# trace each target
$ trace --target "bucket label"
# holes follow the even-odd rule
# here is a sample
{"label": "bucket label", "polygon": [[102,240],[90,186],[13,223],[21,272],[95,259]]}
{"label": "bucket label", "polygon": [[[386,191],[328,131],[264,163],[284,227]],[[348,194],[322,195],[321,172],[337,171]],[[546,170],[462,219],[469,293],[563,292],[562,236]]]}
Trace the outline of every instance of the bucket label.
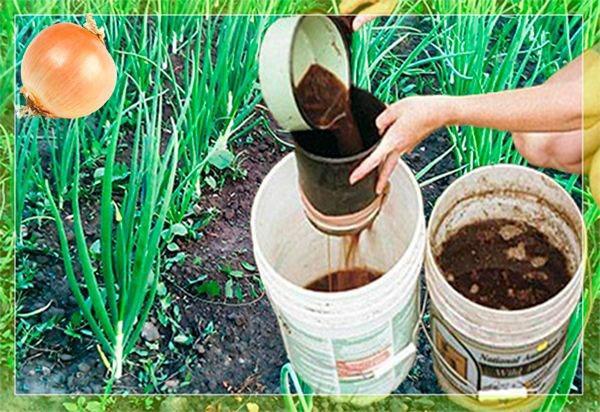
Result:
{"label": "bucket label", "polygon": [[332,341],[338,376],[340,380],[349,380],[364,379],[373,368],[392,356],[392,337],[389,331],[389,325],[386,323],[366,334],[354,338],[340,339],[333,339]]}
{"label": "bucket label", "polygon": [[509,352],[493,351],[472,343],[464,339],[447,325],[435,314],[432,318],[432,334],[437,351],[436,358],[438,369],[450,383],[462,392],[469,393],[476,391],[497,390],[527,388],[529,392],[540,393],[546,393],[553,380],[553,375],[562,359],[565,343],[566,325],[544,341]]}
{"label": "bucket label", "polygon": [[[283,313],[278,312],[277,316],[288,356],[296,372],[316,393],[367,394],[379,394],[387,392],[394,382],[406,369],[407,363],[411,359],[404,359],[399,362],[393,359],[393,355],[406,347],[411,341],[412,334],[418,317],[418,309],[415,298],[392,318],[382,323],[360,328],[360,335],[344,338],[328,338],[316,336],[314,325],[310,328],[303,323],[289,320]],[[403,368],[395,368],[399,363]]]}

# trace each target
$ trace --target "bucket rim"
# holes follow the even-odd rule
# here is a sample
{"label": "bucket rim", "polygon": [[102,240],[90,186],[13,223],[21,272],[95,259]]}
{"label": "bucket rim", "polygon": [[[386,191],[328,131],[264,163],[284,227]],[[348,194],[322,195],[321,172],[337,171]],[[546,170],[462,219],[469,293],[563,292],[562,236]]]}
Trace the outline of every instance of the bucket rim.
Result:
{"label": "bucket rim", "polygon": [[[551,178],[538,170],[520,165],[503,163],[501,164],[482,166],[460,177],[450,184],[438,198],[431,212],[426,234],[425,259],[431,262],[434,270],[441,275],[441,281],[449,290],[451,297],[448,301],[453,302],[458,306],[463,305],[472,306],[474,310],[482,312],[486,315],[495,316],[524,316],[547,310],[557,304],[573,286],[578,278],[581,285],[583,281],[582,275],[585,267],[585,223],[581,212],[578,206],[566,190]],[[561,191],[565,196],[570,207],[577,211],[577,222],[566,222],[570,227],[572,223],[578,223],[581,229],[573,228],[581,243],[581,255],[577,266],[568,283],[556,294],[549,299],[537,305],[527,308],[512,310],[504,310],[488,307],[472,301],[461,294],[447,281],[433,254],[431,242],[434,230],[432,220],[439,211],[441,201],[462,181],[475,175],[488,173],[500,169],[515,169],[538,176],[547,183]],[[435,227],[436,232],[442,223],[441,220]]]}
{"label": "bucket rim", "polygon": [[349,156],[332,158],[315,154],[310,152],[305,149],[294,140],[294,146],[296,150],[302,153],[302,155],[316,162],[321,163],[337,165],[351,163],[361,160],[365,158],[372,153],[381,142],[381,135],[379,140],[367,149],[353,155]]}
{"label": "bucket rim", "polygon": [[[279,170],[284,167],[290,162],[295,160],[295,153],[292,152],[279,161],[269,172],[261,184],[255,196],[252,207],[251,212],[250,226],[253,244],[253,251],[256,257],[260,257],[260,259],[256,259],[257,263],[261,260],[268,263],[284,284],[299,294],[316,298],[327,296],[329,300],[337,300],[346,299],[362,295],[369,292],[378,287],[383,279],[388,277],[389,274],[397,268],[404,265],[405,261],[410,257],[409,251],[420,246],[419,255],[423,256],[426,246],[426,239],[422,239],[422,245],[419,245],[419,237],[426,237],[425,218],[423,212],[423,201],[421,191],[414,175],[406,163],[399,158],[397,166],[408,176],[412,189],[416,191],[417,207],[419,217],[414,230],[405,251],[391,267],[382,275],[375,280],[364,286],[346,291],[332,292],[323,292],[310,290],[295,284],[284,277],[280,273],[274,269],[264,255],[261,249],[256,247],[259,243],[255,228],[257,224],[256,220],[258,204],[256,200],[261,197],[266,189],[268,183]],[[413,275],[417,277],[420,275],[420,270]]]}

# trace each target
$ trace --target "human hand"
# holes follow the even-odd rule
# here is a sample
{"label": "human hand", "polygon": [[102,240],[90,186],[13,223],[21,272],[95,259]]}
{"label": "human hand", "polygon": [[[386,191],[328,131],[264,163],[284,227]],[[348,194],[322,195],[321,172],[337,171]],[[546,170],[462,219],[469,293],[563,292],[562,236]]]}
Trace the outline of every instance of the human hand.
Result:
{"label": "human hand", "polygon": [[388,15],[393,12],[399,0],[342,0],[339,5],[340,14],[353,14],[360,10],[354,19],[352,23],[353,30],[357,31],[361,27],[365,24],[373,20],[380,15]]}
{"label": "human hand", "polygon": [[391,105],[376,118],[376,125],[382,138],[378,146],[352,173],[350,177],[350,185],[363,178],[379,165],[383,165],[380,171],[376,189],[377,194],[382,193],[401,155],[413,149],[417,144],[431,133],[446,124],[449,104],[447,98],[443,96],[412,96],[401,100]]}

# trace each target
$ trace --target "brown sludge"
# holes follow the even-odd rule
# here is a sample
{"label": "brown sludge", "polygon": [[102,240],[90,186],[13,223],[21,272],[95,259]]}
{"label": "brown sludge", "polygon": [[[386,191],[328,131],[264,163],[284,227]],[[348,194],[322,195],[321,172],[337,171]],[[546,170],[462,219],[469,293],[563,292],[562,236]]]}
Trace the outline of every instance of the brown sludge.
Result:
{"label": "brown sludge", "polygon": [[350,290],[366,285],[380,277],[382,273],[373,271],[366,268],[352,268],[354,269],[349,269],[337,271],[327,274],[306,286],[307,289],[315,291],[326,292],[338,292]]}
{"label": "brown sludge", "polygon": [[460,229],[442,244],[442,254],[436,258],[448,282],[463,295],[472,301],[491,308],[513,310],[528,308],[542,303],[554,296],[569,282],[570,278],[567,267],[567,259],[561,251],[551,244],[546,236],[531,225],[506,219],[484,220],[467,226]]}
{"label": "brown sludge", "polygon": [[343,269],[326,274],[306,286],[307,289],[323,292],[338,292],[350,290],[364,286],[379,278],[384,273],[364,267],[360,261],[358,248],[361,232],[352,235],[344,236],[343,241],[344,260],[343,265]]}
{"label": "brown sludge", "polygon": [[350,91],[337,76],[318,64],[312,64],[294,91],[298,104],[313,127],[320,129],[328,129],[335,137],[337,141],[337,152],[327,153],[328,157],[340,157],[353,155],[361,152],[365,147],[356,123],[353,117],[350,99]]}
{"label": "brown sludge", "polygon": [[[310,152],[315,152],[326,157],[334,158],[353,155],[359,153],[366,148],[353,115],[349,89],[332,73],[320,65],[312,64],[295,89],[295,93],[299,106],[313,127],[328,130],[336,140],[335,144],[325,144],[317,139],[304,139],[303,147]],[[332,271],[306,286],[307,289],[324,292],[336,292],[345,291],[361,287],[379,278],[383,274],[361,266],[358,257],[358,246],[360,233],[344,237],[344,264],[342,270]]]}

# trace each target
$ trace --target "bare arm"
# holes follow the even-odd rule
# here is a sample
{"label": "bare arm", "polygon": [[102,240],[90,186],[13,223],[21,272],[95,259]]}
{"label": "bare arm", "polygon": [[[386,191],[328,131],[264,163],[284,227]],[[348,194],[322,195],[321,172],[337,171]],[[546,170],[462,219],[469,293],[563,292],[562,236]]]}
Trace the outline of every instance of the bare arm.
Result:
{"label": "bare arm", "polygon": [[467,125],[505,130],[515,133],[530,132],[561,132],[582,129],[582,58],[579,57],[559,71],[542,85],[509,91],[467,96],[415,96],[403,99],[388,107],[377,119],[376,124],[383,138],[376,150],[353,172],[350,178],[351,183],[358,181],[380,164],[383,164],[377,190],[382,191],[400,156],[411,150],[422,140],[438,128],[451,125]]}
{"label": "bare arm", "polygon": [[487,127],[516,132],[537,131],[563,131],[580,129],[582,116],[582,99],[581,56],[564,68],[542,85],[538,86],[508,91],[478,95],[453,97],[448,103],[446,125],[470,125],[478,127]]}

